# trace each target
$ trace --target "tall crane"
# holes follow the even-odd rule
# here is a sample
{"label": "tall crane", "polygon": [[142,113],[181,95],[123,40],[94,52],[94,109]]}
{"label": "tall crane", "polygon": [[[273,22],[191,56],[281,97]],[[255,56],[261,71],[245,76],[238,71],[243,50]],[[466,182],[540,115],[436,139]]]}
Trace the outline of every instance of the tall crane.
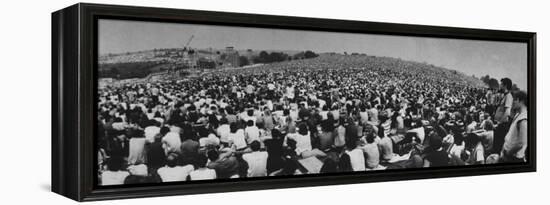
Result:
{"label": "tall crane", "polygon": [[194,37],[194,35],[192,35],[188,40],[184,47],[184,51],[186,51],[187,50],[189,45]]}

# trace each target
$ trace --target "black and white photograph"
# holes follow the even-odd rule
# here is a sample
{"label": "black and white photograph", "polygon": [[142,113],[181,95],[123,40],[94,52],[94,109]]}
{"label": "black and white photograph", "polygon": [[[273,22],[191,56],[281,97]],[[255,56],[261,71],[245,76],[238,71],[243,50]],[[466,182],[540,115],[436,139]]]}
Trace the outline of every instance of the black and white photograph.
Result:
{"label": "black and white photograph", "polygon": [[240,180],[251,178],[259,180],[272,177],[320,176],[333,174],[386,172],[392,170],[430,169],[501,164],[528,163],[528,130],[528,43],[429,37],[233,26],[204,24],[106,19],[99,19],[97,38],[97,90],[96,174],[98,186],[171,183],[185,183],[202,180]]}

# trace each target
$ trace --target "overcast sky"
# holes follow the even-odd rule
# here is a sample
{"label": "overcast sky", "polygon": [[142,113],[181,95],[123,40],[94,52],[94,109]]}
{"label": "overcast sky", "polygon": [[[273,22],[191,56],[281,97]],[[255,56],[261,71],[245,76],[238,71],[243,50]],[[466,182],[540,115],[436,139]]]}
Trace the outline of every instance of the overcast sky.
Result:
{"label": "overcast sky", "polygon": [[527,43],[518,43],[432,38],[361,34],[292,30],[200,25],[119,20],[99,20],[99,54],[130,52],[158,48],[170,48],[183,47],[190,37],[195,35],[189,47],[200,48],[216,48],[221,49],[227,46],[233,46],[237,49],[272,50],[311,50],[317,52],[351,52],[365,53],[369,55],[394,57],[432,64],[460,71],[470,75],[482,76],[487,74],[498,79],[508,77],[523,90],[527,90]]}

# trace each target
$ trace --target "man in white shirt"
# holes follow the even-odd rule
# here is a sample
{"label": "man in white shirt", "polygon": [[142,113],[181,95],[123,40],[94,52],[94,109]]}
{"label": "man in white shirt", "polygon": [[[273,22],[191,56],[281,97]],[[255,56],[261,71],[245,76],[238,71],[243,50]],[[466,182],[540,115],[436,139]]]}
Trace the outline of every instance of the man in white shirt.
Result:
{"label": "man in white shirt", "polygon": [[229,144],[231,145],[235,145],[235,148],[238,150],[246,149],[247,145],[244,132],[244,130],[242,129],[238,129],[237,125],[234,123],[233,122],[230,126],[230,130],[231,130],[228,136]]}
{"label": "man in white shirt", "polygon": [[527,109],[528,99],[527,94],[523,91],[519,91],[514,94],[514,99],[513,103],[514,109],[516,113],[513,118],[508,132],[505,136],[505,141],[501,153],[501,157],[502,161],[507,162],[525,162],[526,152],[525,154],[528,144],[528,113]]}
{"label": "man in white shirt", "polygon": [[251,120],[247,121],[247,126],[244,131],[245,131],[245,136],[249,144],[254,141],[260,141],[260,137],[259,139],[260,133],[258,127],[253,124],[255,123]]}
{"label": "man in white shirt", "polygon": [[214,169],[210,169],[206,167],[208,160],[208,158],[204,155],[202,154],[197,156],[197,169],[189,173],[189,179],[192,180],[210,180],[218,178]]}
{"label": "man in white shirt", "polygon": [[157,172],[164,183],[165,182],[186,181],[186,179],[190,172],[194,170],[194,169],[193,165],[179,166],[177,166],[178,153],[170,153],[167,158],[167,165],[164,167],[158,169]]}
{"label": "man in white shirt", "polygon": [[364,154],[362,150],[356,147],[352,150],[348,151],[349,150],[346,150],[346,154],[348,154],[350,158],[351,164],[353,171],[365,171],[365,161]]}
{"label": "man in white shirt", "polygon": [[125,161],[121,158],[117,157],[112,157],[114,158],[110,158],[107,162],[107,168],[108,170],[103,172],[101,176],[101,185],[119,185],[124,184],[124,179],[131,174],[127,171],[122,169],[124,162]]}
{"label": "man in white shirt", "polygon": [[218,136],[220,137],[220,141],[224,143],[228,143],[229,141],[228,137],[230,133],[230,127],[226,118],[222,118],[221,120],[221,124],[217,129],[216,131]]}
{"label": "man in white shirt", "polygon": [[267,174],[267,163],[268,153],[264,151],[260,151],[260,149],[261,145],[259,141],[253,141],[250,145],[253,152],[245,154],[244,153],[242,157],[248,164],[248,177],[257,177],[266,176]]}
{"label": "man in white shirt", "polygon": [[508,122],[509,118],[510,116],[511,118],[511,111],[513,103],[513,99],[512,95],[510,91],[512,87],[512,81],[508,78],[504,78],[502,79],[501,80],[501,89],[505,92],[504,97],[501,101],[500,105],[497,109],[495,116],[495,120],[500,123]]}

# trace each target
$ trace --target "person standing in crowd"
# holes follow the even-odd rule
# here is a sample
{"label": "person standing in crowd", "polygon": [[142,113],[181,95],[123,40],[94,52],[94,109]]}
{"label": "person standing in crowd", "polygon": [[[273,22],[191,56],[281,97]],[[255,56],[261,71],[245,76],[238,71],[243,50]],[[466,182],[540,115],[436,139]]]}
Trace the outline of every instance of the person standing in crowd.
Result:
{"label": "person standing in crowd", "polygon": [[511,111],[513,103],[513,97],[511,92],[512,86],[512,81],[508,78],[502,78],[501,81],[501,90],[503,93],[504,97],[502,98],[495,115],[495,119],[499,124],[508,122],[511,114]]}
{"label": "person standing in crowd", "polygon": [[501,98],[498,106],[495,113],[494,119],[496,123],[496,126],[494,138],[494,148],[496,153],[500,153],[502,149],[504,142],[504,138],[510,127],[510,119],[511,111],[513,104],[513,97],[511,93],[512,81],[508,78],[503,78],[500,85],[501,91]]}
{"label": "person standing in crowd", "polygon": [[523,91],[518,91],[514,93],[513,107],[515,115],[514,116],[508,132],[505,137],[505,139],[501,154],[501,158],[503,162],[524,162],[526,159],[525,153],[528,145],[528,135],[527,112],[528,98],[527,94]]}

